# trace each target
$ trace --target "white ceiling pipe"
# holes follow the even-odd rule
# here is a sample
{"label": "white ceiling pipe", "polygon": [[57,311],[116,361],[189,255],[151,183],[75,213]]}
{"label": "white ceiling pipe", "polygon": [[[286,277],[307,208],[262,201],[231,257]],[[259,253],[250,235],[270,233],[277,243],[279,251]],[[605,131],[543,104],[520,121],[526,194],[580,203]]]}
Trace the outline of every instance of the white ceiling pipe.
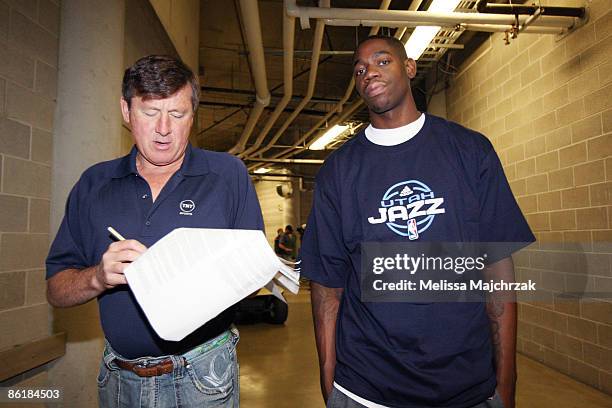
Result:
{"label": "white ceiling pipe", "polygon": [[[391,21],[346,20],[326,20],[326,25],[335,26],[366,26],[382,25],[391,28],[396,28],[417,27],[423,24],[410,22]],[[513,27],[510,25],[486,24],[452,24],[444,25],[444,24],[440,26],[446,29],[459,27],[462,29],[471,31],[494,32],[504,32],[509,30]],[[557,34],[566,31],[568,28],[558,27],[540,27],[528,26],[520,33],[545,34]]]}
{"label": "white ceiling pipe", "polygon": [[293,91],[293,65],[294,43],[295,18],[290,16],[286,13],[283,13],[283,48],[284,52],[283,59],[283,81],[284,94],[282,98],[278,103],[275,109],[270,116],[261,132],[259,134],[254,144],[241,154],[240,157],[246,157],[258,149],[278,118],[282,113],[292,97]]}
{"label": "white ceiling pipe", "polygon": [[[338,19],[347,20],[357,20],[385,22],[392,21],[403,22],[401,21],[417,22],[421,25],[442,25],[466,23],[481,24],[494,24],[511,25],[515,23],[514,15],[449,12],[442,13],[436,12],[404,10],[389,10],[342,8],[322,8],[297,6],[296,0],[286,0],[287,13],[292,16],[303,19],[312,18],[330,20]],[[532,24],[536,26],[553,26],[569,27],[573,25],[575,21],[573,17],[543,16]],[[519,23],[521,26],[529,16],[519,16]]]}
{"label": "white ceiling pipe", "polygon": [[259,118],[265,107],[269,105],[271,97],[268,89],[262,36],[261,35],[260,19],[257,1],[253,0],[240,0],[241,13],[244,20],[244,24],[245,36],[249,50],[248,57],[249,63],[252,71],[256,93],[256,101],[251,111],[242,133],[237,143],[229,151],[232,155],[243,151],[250,136]]}
{"label": "white ceiling pipe", "polygon": [[[308,103],[312,97],[316,83],[319,61],[321,47],[324,30],[324,22],[321,20],[317,20],[313,37],[313,43],[311,60],[307,90],[306,94],[302,100],[277,131],[269,143],[265,146],[254,153],[254,155],[258,155],[262,154],[271,148]],[[320,7],[329,7],[330,0],[320,0]]]}
{"label": "white ceiling pipe", "polygon": [[[461,24],[461,28],[467,30],[471,31],[492,32],[504,32],[512,30],[512,26],[497,25],[485,24]],[[525,28],[521,33],[534,34],[561,34],[568,30],[560,27],[536,27],[530,26]]]}

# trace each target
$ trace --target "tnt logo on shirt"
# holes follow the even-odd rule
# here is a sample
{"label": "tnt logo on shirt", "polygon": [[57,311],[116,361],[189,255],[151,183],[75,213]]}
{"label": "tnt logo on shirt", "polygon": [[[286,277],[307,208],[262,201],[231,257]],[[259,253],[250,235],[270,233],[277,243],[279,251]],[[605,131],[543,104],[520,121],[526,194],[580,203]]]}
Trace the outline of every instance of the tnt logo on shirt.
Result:
{"label": "tnt logo on shirt", "polygon": [[179,207],[180,210],[179,214],[181,215],[185,215],[189,216],[193,215],[192,213],[195,208],[195,203],[191,200],[184,200],[180,202]]}
{"label": "tnt logo on shirt", "polygon": [[434,192],[425,184],[416,180],[408,180],[396,184],[390,187],[384,194],[380,203],[379,213],[379,217],[369,217],[368,222],[373,225],[384,224],[392,231],[401,236],[407,237],[411,240],[416,240],[432,223],[436,215],[445,213],[445,209],[441,207],[444,203],[444,198],[440,197],[436,197]]}

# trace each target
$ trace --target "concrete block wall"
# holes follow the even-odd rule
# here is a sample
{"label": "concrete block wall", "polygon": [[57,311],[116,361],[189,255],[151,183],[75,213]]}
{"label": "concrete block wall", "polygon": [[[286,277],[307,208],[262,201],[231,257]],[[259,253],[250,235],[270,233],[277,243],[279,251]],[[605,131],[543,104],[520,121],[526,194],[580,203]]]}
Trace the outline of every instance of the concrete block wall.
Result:
{"label": "concrete block wall", "polygon": [[[0,327],[2,331],[0,338],[0,350],[50,335],[49,310],[45,295],[44,263],[49,243],[49,217],[50,207],[53,118],[56,102],[59,19],[59,4],[52,0],[11,1],[0,0]],[[22,375],[8,382],[43,385],[47,373],[38,371],[32,376]]]}
{"label": "concrete block wall", "polygon": [[[607,393],[612,393],[612,40],[612,1],[595,0],[588,2],[591,14],[589,23],[564,38],[548,35],[522,35],[505,46],[502,34],[492,35],[469,60],[463,64],[446,94],[448,118],[489,136],[499,155],[516,198],[538,240],[533,249],[522,253],[515,260],[519,279],[533,279],[548,295],[547,299],[519,305],[519,351],[557,370]],[[591,296],[579,298],[560,294],[577,288]]]}

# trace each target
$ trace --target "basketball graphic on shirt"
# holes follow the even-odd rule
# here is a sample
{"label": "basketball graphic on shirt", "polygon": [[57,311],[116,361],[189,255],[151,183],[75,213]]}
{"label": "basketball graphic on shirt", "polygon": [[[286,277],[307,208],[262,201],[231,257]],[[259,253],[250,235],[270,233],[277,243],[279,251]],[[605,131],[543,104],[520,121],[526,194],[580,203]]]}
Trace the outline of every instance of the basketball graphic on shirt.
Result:
{"label": "basketball graphic on shirt", "polygon": [[377,216],[368,217],[369,224],[384,224],[394,233],[412,240],[418,239],[420,235],[430,227],[437,214],[445,213],[443,197],[437,197],[429,186],[419,180],[409,180],[397,183],[390,187],[384,194],[381,200]]}

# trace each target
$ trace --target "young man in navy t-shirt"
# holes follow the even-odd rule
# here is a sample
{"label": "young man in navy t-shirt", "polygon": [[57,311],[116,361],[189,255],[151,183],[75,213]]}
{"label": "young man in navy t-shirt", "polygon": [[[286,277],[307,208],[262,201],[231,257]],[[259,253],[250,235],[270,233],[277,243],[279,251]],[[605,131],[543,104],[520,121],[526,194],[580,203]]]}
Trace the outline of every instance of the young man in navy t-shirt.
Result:
{"label": "young man in navy t-shirt", "polygon": [[[329,407],[500,407],[513,408],[515,395],[516,304],[512,302],[415,303],[365,302],[361,300],[360,277],[362,242],[443,242],[532,242],[534,238],[512,195],[498,158],[491,144],[484,136],[453,123],[418,111],[411,94],[410,81],[417,74],[415,61],[407,57],[402,43],[390,37],[371,37],[360,44],[354,55],[354,77],[357,90],[368,106],[371,124],[330,156],[318,174],[314,200],[301,252],[303,274],[312,280],[312,303],[323,395]],[[512,251],[507,251],[501,259],[486,266],[488,272],[513,277]],[[423,200],[420,210],[393,213],[387,208],[391,200],[410,202],[417,193]]]}

